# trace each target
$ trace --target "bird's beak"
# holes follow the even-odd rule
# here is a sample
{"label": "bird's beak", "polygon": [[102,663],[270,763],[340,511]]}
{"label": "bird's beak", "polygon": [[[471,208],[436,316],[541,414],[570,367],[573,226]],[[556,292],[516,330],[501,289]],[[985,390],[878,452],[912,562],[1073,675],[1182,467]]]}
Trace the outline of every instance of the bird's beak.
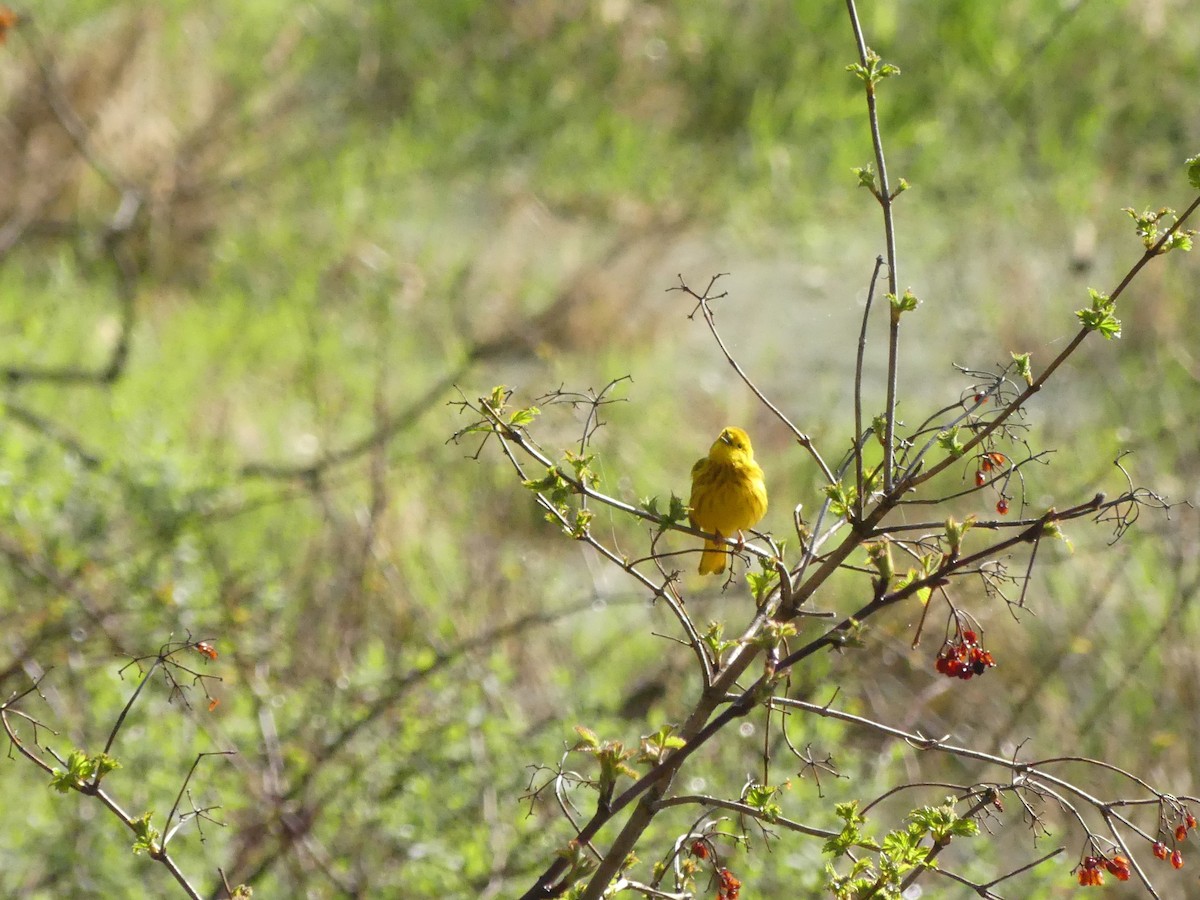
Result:
{"label": "bird's beak", "polygon": [[719,438],[720,441],[728,445],[732,445],[732,441],[731,437],[728,433],[723,431]]}

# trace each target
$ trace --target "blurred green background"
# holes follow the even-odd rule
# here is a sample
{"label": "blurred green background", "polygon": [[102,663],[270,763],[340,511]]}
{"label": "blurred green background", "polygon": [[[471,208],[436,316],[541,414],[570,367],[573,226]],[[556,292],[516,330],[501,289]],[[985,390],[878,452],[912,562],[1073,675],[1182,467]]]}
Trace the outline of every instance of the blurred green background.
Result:
{"label": "blurred green background", "polygon": [[[237,750],[201,764],[190,792],[224,824],[184,829],[169,848],[203,894],[218,894],[217,868],[265,896],[506,897],[522,892],[571,834],[553,803],[521,798],[574,740],[576,723],[628,744],[687,712],[699,685],[688,650],[661,638],[674,624],[634,583],[546,525],[498,453],[446,440],[466,422],[452,402],[508,383],[523,406],[551,389],[596,390],[622,375],[595,442],[603,489],[627,501],[686,492],[689,467],[725,423],[749,429],[772,489],[767,527],[786,538],[794,505],[816,509],[820,479],[805,455],[737,380],[675,284],[723,274],[717,324],[748,373],[834,460],[850,445],[853,350],[873,260],[883,249],[877,206],[849,172],[872,159],[851,33],[843,3],[595,0],[141,4],[70,0],[31,10],[0,51],[0,363],[7,372],[0,432],[0,691],[6,697],[49,669],[40,697],[21,704],[58,734],[38,733],[55,750],[100,750],[135,681],[121,665],[189,635],[215,644],[216,709],[197,687],[183,700],[158,683],[139,700],[112,750],[123,766],[104,782],[131,812],[165,817],[197,752]],[[913,425],[966,387],[952,363],[985,370],[1022,349],[1043,365],[1073,336],[1088,286],[1110,290],[1142,250],[1122,209],[1190,203],[1181,161],[1199,151],[1200,22],[1184,0],[977,4],[896,1],[861,9],[868,42],[904,73],[881,88],[881,119],[891,175],[914,185],[898,202],[900,281],[924,300],[902,339],[900,416]],[[1073,526],[1074,552],[1045,551],[1021,622],[982,590],[956,599],[982,621],[1000,667],[964,685],[932,672],[941,622],[913,649],[914,613],[898,610],[869,634],[867,646],[796,672],[794,689],[896,725],[1000,753],[1097,755],[1179,794],[1198,791],[1197,514],[1183,506],[1144,518],[1112,549],[1106,526]],[[1123,448],[1135,480],[1177,501],[1196,499],[1197,259],[1177,254],[1149,268],[1122,300],[1123,340],[1090,342],[1030,410],[1028,441],[1055,454],[1024,473],[1033,511],[1125,487],[1111,460]],[[172,896],[173,884],[94,801],[53,793],[41,772],[15,755],[0,768],[0,895],[22,898]],[[788,817],[830,829],[834,800],[872,797],[896,783],[1004,777],[822,721],[795,721],[792,740],[834,757],[845,779],[799,777],[796,760],[776,759]],[[1054,897],[1069,893],[1082,835],[1044,809],[1053,834],[1036,843],[1015,808],[941,861],[981,881],[1061,845],[1065,855],[1022,876],[1005,896]],[[755,837],[748,849],[723,845],[749,896],[811,896],[822,882],[820,841]],[[694,759],[682,787],[733,796],[761,763],[762,718]],[[121,290],[134,290],[128,359],[112,383],[63,383],[13,375],[34,368],[104,368],[122,331]],[[699,622],[746,615],[746,592],[695,582],[683,555],[688,602]],[[132,269],[119,278],[103,235],[120,202],[116,184],[137,188],[145,204],[123,246]],[[552,405],[535,427],[550,454],[579,440],[582,411]],[[598,509],[595,533],[632,557],[646,552],[646,530]],[[86,127],[91,166],[61,128],[38,59]],[[660,859],[699,811],[665,813],[639,856]],[[882,407],[883,330],[871,329],[867,413]],[[1196,874],[1170,873],[1139,847],[1164,896],[1186,896]],[[865,584],[848,579],[822,605],[845,613],[860,603]],[[904,792],[886,817],[942,798],[934,789]],[[1075,772],[1102,797],[1129,796],[1128,784]],[[954,896],[948,882],[927,881],[929,895]]]}

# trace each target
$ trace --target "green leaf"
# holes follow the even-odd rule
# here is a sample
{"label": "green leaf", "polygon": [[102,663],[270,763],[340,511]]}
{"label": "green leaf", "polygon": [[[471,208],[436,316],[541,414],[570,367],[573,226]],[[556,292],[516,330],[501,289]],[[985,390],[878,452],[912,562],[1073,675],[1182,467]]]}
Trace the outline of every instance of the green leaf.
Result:
{"label": "green leaf", "polygon": [[972,515],[967,517],[961,523],[952,517],[948,517],[945,522],[945,539],[947,546],[947,556],[953,559],[959,555],[963,538],[968,531],[976,524],[976,517]]}
{"label": "green leaf", "polygon": [[576,511],[572,524],[570,535],[578,540],[587,537],[590,523],[594,516],[593,510],[584,508]]}
{"label": "green leaf", "polygon": [[583,740],[572,749],[598,748],[600,744],[598,736],[590,729],[585,726],[577,725],[574,730],[578,733]]}
{"label": "green leaf", "polygon": [[670,724],[664,724],[657,732],[641,737],[641,750],[637,761],[641,763],[659,764],[668,756],[670,751],[682,748],[686,742],[680,737],[674,734],[674,726]]}
{"label": "green leaf", "polygon": [[117,760],[105,753],[88,756],[83,750],[74,749],[68,756],[65,770],[54,768],[50,786],[60,793],[66,793],[71,789],[79,790],[93,780],[97,781],[121,765]]}
{"label": "green leaf", "polygon": [[536,407],[531,406],[526,408],[515,411],[510,417],[508,424],[514,427],[521,427],[529,424],[540,414],[540,410]]}
{"label": "green leaf", "polygon": [[868,165],[861,167],[855,167],[851,169],[852,173],[856,176],[858,185],[875,193],[876,187],[875,171],[869,163]]}
{"label": "green leaf", "polygon": [[1189,184],[1195,189],[1200,190],[1200,155],[1189,158],[1185,163],[1187,176]]}
{"label": "green leaf", "polygon": [[775,799],[779,792],[779,788],[767,785],[753,784],[746,790],[744,799],[747,804],[759,811],[764,819],[769,822],[776,821],[782,814],[782,809],[780,805]]}
{"label": "green leaf", "polygon": [[135,855],[146,852],[153,856],[160,852],[160,832],[150,824],[153,813],[149,811],[131,822],[136,838],[131,850]]}
{"label": "green leaf", "polygon": [[956,458],[962,455],[963,449],[963,445],[959,438],[959,427],[955,425],[952,429],[940,432],[937,436],[937,442],[939,447],[949,453],[952,458]]}
{"label": "green leaf", "polygon": [[1031,352],[1021,353],[1010,352],[1010,354],[1016,366],[1016,372],[1027,384],[1032,385],[1033,379],[1031,364]]}
{"label": "green leaf", "polygon": [[890,305],[891,311],[891,318],[893,322],[898,322],[903,313],[914,311],[919,304],[919,300],[914,293],[910,289],[906,289],[903,295],[899,297],[890,293],[886,295]]}
{"label": "green leaf", "polygon": [[866,55],[866,65],[855,63],[846,66],[846,70],[860,79],[872,90],[880,80],[900,74],[900,69],[893,64],[883,63],[880,57],[872,50],[868,49]]}
{"label": "green leaf", "polygon": [[1120,338],[1121,334],[1121,322],[1114,316],[1115,302],[1105,294],[1088,287],[1088,292],[1092,302],[1091,307],[1077,310],[1075,314],[1086,329],[1099,332],[1106,339]]}
{"label": "green leaf", "polygon": [[856,489],[851,486],[846,486],[839,482],[825,486],[824,492],[830,503],[830,510],[835,517],[846,519],[850,517],[856,496]]}
{"label": "green leaf", "polygon": [[538,492],[545,492],[553,489],[562,483],[561,475],[556,468],[548,468],[546,476],[541,479],[529,479],[522,482],[522,485],[528,489]]}
{"label": "green leaf", "polygon": [[726,650],[736,645],[736,641],[722,639],[724,627],[722,622],[710,622],[708,629],[702,639],[713,655],[718,662]]}
{"label": "green leaf", "polygon": [[492,390],[488,398],[485,398],[485,402],[492,411],[499,413],[503,411],[511,394],[506,385],[496,385]]}
{"label": "green leaf", "polygon": [[1060,541],[1064,543],[1071,553],[1074,549],[1073,544],[1061,527],[1060,523],[1052,522],[1045,526],[1043,533],[1047,536]]}
{"label": "green leaf", "polygon": [[564,454],[564,458],[573,471],[578,481],[589,486],[595,486],[601,481],[590,466],[595,459],[595,455],[581,455],[575,454],[567,450]]}
{"label": "green leaf", "polygon": [[877,542],[868,543],[864,545],[870,564],[874,567],[885,584],[889,582],[894,577],[895,571],[890,542],[886,538]]}
{"label": "green leaf", "polygon": [[882,851],[895,863],[908,868],[920,862],[927,852],[921,845],[922,833],[920,829],[904,829],[890,832],[882,841]]}

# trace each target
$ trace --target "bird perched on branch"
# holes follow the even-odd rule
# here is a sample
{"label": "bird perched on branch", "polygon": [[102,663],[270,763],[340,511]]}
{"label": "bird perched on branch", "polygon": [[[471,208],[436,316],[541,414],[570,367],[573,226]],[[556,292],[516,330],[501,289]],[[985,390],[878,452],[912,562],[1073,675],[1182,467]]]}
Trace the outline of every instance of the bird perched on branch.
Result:
{"label": "bird perched on branch", "polygon": [[[740,544],[744,539],[741,532],[759,522],[767,511],[768,500],[763,471],[754,460],[753,451],[749,437],[743,429],[733,426],[724,428],[706,456],[696,461],[692,469],[692,486],[689,519],[692,526],[720,537],[730,537],[736,533]],[[706,540],[699,565],[699,574],[720,574],[725,570],[728,548],[714,540]]]}

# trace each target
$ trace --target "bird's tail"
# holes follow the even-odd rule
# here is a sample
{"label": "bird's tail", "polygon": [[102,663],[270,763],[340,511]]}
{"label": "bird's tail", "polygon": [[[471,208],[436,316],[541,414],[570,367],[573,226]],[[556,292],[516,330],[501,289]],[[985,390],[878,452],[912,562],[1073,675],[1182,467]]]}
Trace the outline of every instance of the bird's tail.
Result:
{"label": "bird's tail", "polygon": [[711,540],[706,540],[699,565],[699,571],[700,575],[715,574],[720,574],[724,572],[728,555],[728,549],[723,545]]}

